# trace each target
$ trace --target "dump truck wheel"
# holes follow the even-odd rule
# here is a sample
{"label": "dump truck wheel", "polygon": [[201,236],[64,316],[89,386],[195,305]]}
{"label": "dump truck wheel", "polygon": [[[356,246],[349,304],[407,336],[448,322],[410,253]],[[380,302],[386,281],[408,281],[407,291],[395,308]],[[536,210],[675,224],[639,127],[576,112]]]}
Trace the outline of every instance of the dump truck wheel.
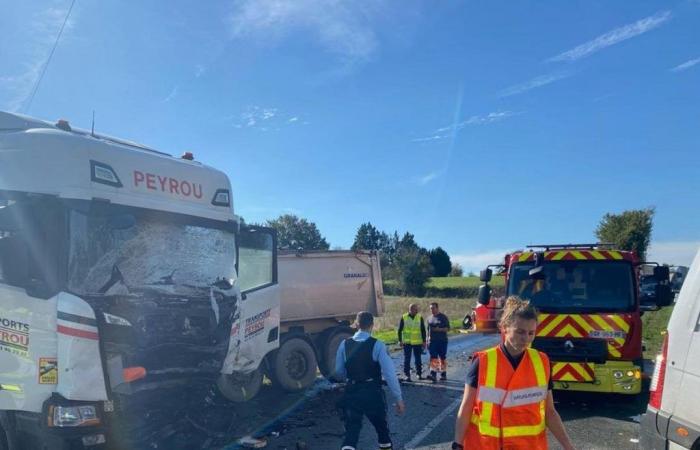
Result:
{"label": "dump truck wheel", "polygon": [[221,394],[230,401],[235,402],[244,402],[249,400],[256,396],[260,390],[263,382],[263,373],[259,368],[249,374],[221,374],[217,381],[217,386]]}
{"label": "dump truck wheel", "polygon": [[319,368],[324,377],[329,378],[335,371],[336,353],[341,342],[353,335],[352,331],[349,329],[341,329],[331,334],[325,341],[322,352],[322,361]]}
{"label": "dump truck wheel", "polygon": [[271,372],[273,384],[286,391],[293,392],[300,391],[312,385],[315,380],[317,371],[317,362],[314,350],[310,343],[302,338],[291,338],[283,342],[274,356],[273,361],[273,366]]}

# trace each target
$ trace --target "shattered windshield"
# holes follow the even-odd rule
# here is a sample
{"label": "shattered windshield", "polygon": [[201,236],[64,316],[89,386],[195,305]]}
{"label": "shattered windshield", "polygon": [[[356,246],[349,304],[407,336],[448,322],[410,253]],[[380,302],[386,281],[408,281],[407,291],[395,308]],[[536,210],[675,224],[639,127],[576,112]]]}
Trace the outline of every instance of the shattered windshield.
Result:
{"label": "shattered windshield", "polygon": [[628,311],[634,304],[633,274],[631,266],[626,262],[604,261],[563,261],[544,263],[544,280],[534,280],[529,277],[529,271],[534,264],[515,264],[511,270],[508,289],[509,294],[531,300],[541,311],[572,310],[570,309],[593,311]]}
{"label": "shattered windshield", "polygon": [[223,278],[232,282],[235,278],[235,237],[233,232],[199,221],[195,222],[173,214],[134,213],[117,215],[92,215],[74,210],[70,212],[69,239],[68,288],[76,294],[123,293],[141,289],[156,289],[167,293],[184,294],[198,288],[207,288],[218,279]]}

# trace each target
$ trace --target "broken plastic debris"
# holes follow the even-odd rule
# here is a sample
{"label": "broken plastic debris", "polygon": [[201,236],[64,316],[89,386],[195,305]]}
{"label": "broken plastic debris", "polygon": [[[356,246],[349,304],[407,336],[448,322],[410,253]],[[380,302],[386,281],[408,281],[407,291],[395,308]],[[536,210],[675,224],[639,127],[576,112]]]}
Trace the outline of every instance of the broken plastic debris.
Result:
{"label": "broken plastic debris", "polygon": [[246,448],[263,448],[267,446],[267,441],[263,439],[257,439],[250,436],[246,436],[239,439],[238,442],[241,445]]}

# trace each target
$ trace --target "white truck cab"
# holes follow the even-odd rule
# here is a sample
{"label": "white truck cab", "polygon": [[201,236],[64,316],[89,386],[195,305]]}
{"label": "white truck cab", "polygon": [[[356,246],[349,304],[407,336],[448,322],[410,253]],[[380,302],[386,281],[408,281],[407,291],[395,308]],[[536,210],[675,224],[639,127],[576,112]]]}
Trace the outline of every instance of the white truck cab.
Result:
{"label": "white truck cab", "polygon": [[[134,449],[140,439],[156,439],[164,424],[174,423],[173,417],[198,409],[215,383],[226,387],[259,373],[263,357],[279,346],[279,299],[276,283],[276,244],[274,232],[261,228],[243,229],[234,213],[230,181],[224,173],[193,160],[189,154],[179,159],[134,143],[73,129],[63,120],[55,124],[0,111],[0,450],[98,448],[105,446]],[[241,241],[250,246],[254,261],[240,261]],[[238,279],[239,268],[247,273],[245,287]]]}
{"label": "white truck cab", "polygon": [[700,449],[700,250],[694,260],[681,289],[669,322],[661,354],[657,357],[655,369],[650,389],[650,399],[647,411],[641,422],[641,449],[648,450]]}

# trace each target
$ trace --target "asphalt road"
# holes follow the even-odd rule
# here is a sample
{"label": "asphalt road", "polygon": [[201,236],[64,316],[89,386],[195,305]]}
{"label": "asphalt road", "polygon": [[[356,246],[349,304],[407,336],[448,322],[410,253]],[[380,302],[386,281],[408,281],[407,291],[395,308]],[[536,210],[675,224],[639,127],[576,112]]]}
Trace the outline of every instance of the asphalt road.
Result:
{"label": "asphalt road", "polygon": [[[196,427],[210,436],[203,445],[191,446],[179,437],[177,446],[172,442],[160,448],[236,449],[242,447],[235,442],[240,436],[253,435],[266,441],[268,450],[299,449],[328,450],[340,448],[344,430],[335,406],[342,393],[341,388],[319,379],[312,389],[303,394],[285,394],[265,385],[259,396],[250,402],[233,406],[226,403],[214,405],[195,421]],[[462,394],[468,358],[474,351],[494,345],[498,340],[497,336],[473,334],[451,337],[448,353],[448,381],[433,385],[429,382],[417,382],[401,385],[407,410],[403,416],[398,416],[392,408],[388,414],[394,448],[423,450],[432,449],[448,449],[452,441],[455,416]],[[639,414],[646,409],[646,399],[556,392],[555,399],[558,410],[577,449],[637,449]],[[376,435],[370,424],[365,420],[358,448],[364,450],[377,449]],[[399,374],[402,355],[399,351],[392,354]],[[550,448],[556,450],[561,448],[551,435]]]}

